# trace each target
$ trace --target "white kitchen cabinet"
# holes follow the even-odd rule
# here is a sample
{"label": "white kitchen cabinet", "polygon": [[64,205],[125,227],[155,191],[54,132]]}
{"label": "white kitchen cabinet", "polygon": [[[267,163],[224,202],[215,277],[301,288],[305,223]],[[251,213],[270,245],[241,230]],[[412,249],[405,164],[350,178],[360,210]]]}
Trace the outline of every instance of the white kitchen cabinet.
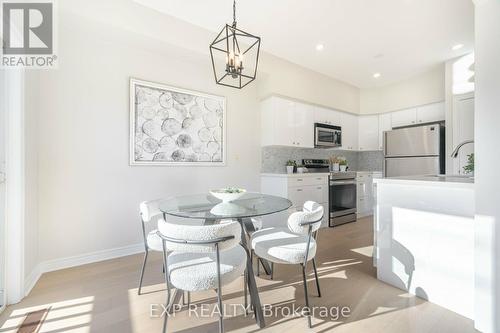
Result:
{"label": "white kitchen cabinet", "polygon": [[355,115],[347,113],[342,113],[341,116],[342,138],[341,149],[346,150],[358,150],[358,117]]}
{"label": "white kitchen cabinet", "polygon": [[435,103],[417,107],[417,123],[428,123],[440,121],[445,121],[445,106],[443,101],[439,103]]}
{"label": "white kitchen cabinet", "polygon": [[371,115],[367,116],[358,116],[358,129],[359,151],[373,151],[379,149],[379,119],[378,115]]}
{"label": "white kitchen cabinet", "polygon": [[385,113],[387,114],[381,114],[377,117],[379,117],[379,123],[378,121],[379,127],[378,140],[379,150],[383,150],[384,149],[383,144],[384,146],[384,132],[392,130],[392,118],[390,113]]}
{"label": "white kitchen cabinet", "polygon": [[313,106],[301,103],[295,103],[294,117],[295,121],[294,125],[295,141],[295,146],[307,148],[314,148],[314,111]]}
{"label": "white kitchen cabinet", "polygon": [[261,192],[267,194],[279,196],[288,198],[292,203],[292,207],[286,212],[271,215],[263,218],[263,223],[264,227],[273,226],[286,226],[288,215],[294,211],[302,210],[303,204],[309,200],[314,201],[320,204],[324,207],[324,218],[322,222],[322,226],[328,226],[328,212],[329,192],[328,173],[311,173],[307,174],[261,174]]}
{"label": "white kitchen cabinet", "polygon": [[341,112],[326,108],[317,106],[315,106],[314,109],[314,121],[315,123],[319,123],[337,126],[340,126],[341,118]]}
{"label": "white kitchen cabinet", "polygon": [[409,109],[408,109],[397,111],[391,113],[391,120],[392,128],[405,126],[414,125],[417,123],[417,109],[415,108],[411,108]]}
{"label": "white kitchen cabinet", "polygon": [[314,148],[314,123],[313,106],[278,97],[270,97],[261,103],[261,113],[262,145],[265,146],[274,145]]}
{"label": "white kitchen cabinet", "polygon": [[380,178],[383,174],[380,172],[357,172],[356,178],[357,188],[357,216],[361,217],[373,215],[373,210],[374,204],[376,200],[376,192],[374,188],[373,178]]}

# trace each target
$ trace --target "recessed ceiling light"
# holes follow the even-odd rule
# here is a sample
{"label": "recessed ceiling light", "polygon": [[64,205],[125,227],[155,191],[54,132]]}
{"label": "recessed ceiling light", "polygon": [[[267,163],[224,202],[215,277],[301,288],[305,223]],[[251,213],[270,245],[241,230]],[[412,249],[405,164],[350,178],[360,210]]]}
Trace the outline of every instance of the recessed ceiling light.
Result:
{"label": "recessed ceiling light", "polygon": [[374,78],[378,78],[382,75],[379,73],[374,73],[373,76]]}
{"label": "recessed ceiling light", "polygon": [[322,51],[324,49],[324,45],[320,43],[321,44],[317,44],[316,46],[316,50],[318,51]]}
{"label": "recessed ceiling light", "polygon": [[457,44],[453,46],[452,45],[452,50],[455,51],[460,49],[465,45],[461,44]]}

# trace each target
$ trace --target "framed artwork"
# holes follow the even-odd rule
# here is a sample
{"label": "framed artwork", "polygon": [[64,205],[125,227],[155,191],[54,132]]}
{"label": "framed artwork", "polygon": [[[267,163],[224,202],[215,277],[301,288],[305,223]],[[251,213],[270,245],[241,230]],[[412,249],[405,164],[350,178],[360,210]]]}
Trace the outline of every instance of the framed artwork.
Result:
{"label": "framed artwork", "polygon": [[198,92],[140,80],[132,78],[130,82],[130,164],[134,165],[197,166],[225,166],[226,150],[226,122],[225,97],[206,94]]}

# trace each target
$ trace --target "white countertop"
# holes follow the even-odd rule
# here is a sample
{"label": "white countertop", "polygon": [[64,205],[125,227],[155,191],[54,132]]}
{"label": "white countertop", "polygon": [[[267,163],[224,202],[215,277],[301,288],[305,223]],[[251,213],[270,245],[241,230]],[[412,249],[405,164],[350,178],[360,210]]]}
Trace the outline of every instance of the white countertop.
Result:
{"label": "white countertop", "polygon": [[272,177],[305,177],[324,176],[328,176],[331,174],[328,172],[313,172],[309,173],[295,173],[291,174],[283,173],[261,173],[261,176]]}
{"label": "white countertop", "polygon": [[[326,176],[330,175],[330,172],[316,172],[298,173],[288,174],[284,172],[282,173],[261,173],[261,176],[272,177],[305,177],[322,176]],[[355,172],[358,174],[380,174],[383,172],[379,171],[355,171],[351,170],[351,172]]]}
{"label": "white countertop", "polygon": [[397,184],[410,185],[433,186],[446,187],[467,188],[474,189],[474,179],[470,177],[458,175],[422,175],[420,176],[415,176],[395,177],[374,179],[374,182],[378,184]]}

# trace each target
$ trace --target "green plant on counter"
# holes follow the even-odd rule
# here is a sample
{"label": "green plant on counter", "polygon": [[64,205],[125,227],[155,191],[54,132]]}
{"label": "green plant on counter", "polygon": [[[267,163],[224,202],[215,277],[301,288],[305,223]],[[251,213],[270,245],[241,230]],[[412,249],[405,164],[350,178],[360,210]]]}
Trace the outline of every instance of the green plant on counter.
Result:
{"label": "green plant on counter", "polygon": [[347,165],[347,163],[348,165],[347,160],[340,160],[339,163],[339,165]]}
{"label": "green plant on counter", "polygon": [[292,166],[296,167],[297,165],[296,161],[294,160],[289,160],[286,162],[286,166]]}
{"label": "green plant on counter", "polygon": [[472,154],[467,155],[467,165],[463,167],[465,173],[473,173],[474,171],[474,153],[470,153]]}

